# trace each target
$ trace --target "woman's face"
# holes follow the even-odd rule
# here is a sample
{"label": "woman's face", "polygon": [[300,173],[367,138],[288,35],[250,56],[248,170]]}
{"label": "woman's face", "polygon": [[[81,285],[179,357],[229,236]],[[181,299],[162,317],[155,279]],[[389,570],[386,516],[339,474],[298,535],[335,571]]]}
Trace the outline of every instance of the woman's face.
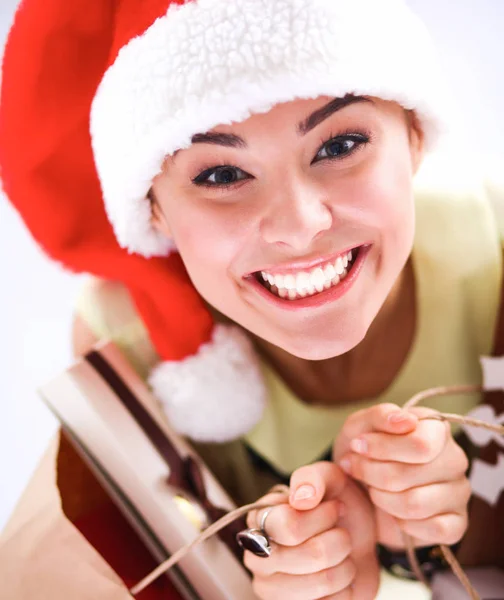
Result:
{"label": "woman's face", "polygon": [[267,113],[255,115],[241,123],[215,127],[208,136],[196,135],[191,146],[166,159],[163,171],[154,181],[153,191],[158,205],[154,225],[174,239],[193,284],[204,299],[218,311],[256,335],[300,358],[319,360],[343,354],[359,344],[386,299],[411,252],[414,233],[414,207],[411,179],[422,157],[422,140],[417,128],[408,126],[405,111],[396,104],[373,98],[345,99],[318,98],[311,100],[297,100],[276,106]]}

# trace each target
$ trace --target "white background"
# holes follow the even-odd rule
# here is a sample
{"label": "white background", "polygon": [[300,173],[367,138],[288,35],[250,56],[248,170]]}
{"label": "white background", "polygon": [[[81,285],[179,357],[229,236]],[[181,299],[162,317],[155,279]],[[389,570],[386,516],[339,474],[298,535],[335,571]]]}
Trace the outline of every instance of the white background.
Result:
{"label": "white background", "polygon": [[[72,306],[81,279],[63,272],[42,255],[24,229],[21,222],[4,198],[0,196],[0,441],[0,525],[1,529],[56,427],[55,421],[34,392],[37,387],[65,368],[70,363],[70,329]],[[468,134],[463,143],[469,158],[481,152],[504,153],[501,147],[504,136],[504,86],[503,82],[504,48],[502,33],[504,26],[504,0],[460,0],[456,2],[437,0],[408,0],[427,23],[437,43],[441,59],[465,117]],[[0,0],[0,49],[7,33],[17,2],[13,0]],[[360,41],[356,32],[356,45]]]}

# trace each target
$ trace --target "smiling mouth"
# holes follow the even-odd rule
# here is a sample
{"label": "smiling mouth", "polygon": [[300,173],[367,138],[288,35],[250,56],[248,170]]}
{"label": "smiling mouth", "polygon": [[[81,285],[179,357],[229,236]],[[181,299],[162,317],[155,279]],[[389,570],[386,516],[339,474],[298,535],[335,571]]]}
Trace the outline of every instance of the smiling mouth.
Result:
{"label": "smiling mouth", "polygon": [[339,256],[334,260],[309,270],[285,275],[273,275],[263,271],[254,273],[255,279],[272,294],[280,298],[288,300],[295,300],[317,295],[341,284],[350,272],[358,257],[363,246],[358,246],[347,253]]}

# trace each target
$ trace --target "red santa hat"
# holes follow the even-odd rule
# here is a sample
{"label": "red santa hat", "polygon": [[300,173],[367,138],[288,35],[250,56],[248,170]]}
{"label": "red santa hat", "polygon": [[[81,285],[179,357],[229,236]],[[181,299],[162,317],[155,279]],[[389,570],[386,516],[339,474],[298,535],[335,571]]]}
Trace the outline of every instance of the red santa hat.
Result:
{"label": "red santa hat", "polygon": [[190,145],[192,136],[221,124],[242,121],[252,114],[269,110],[276,103],[322,95],[343,96],[348,93],[381,97],[415,110],[428,146],[433,146],[446,121],[449,104],[430,39],[421,21],[399,0],[104,0],[22,0],[5,49],[0,107],[0,164],[4,190],[43,249],[68,269],[124,282],[162,360],[149,379],[173,426],[183,434],[202,441],[227,441],[247,432],[260,419],[266,398],[259,367],[250,342],[238,328],[215,325],[187,275],[176,248],[152,226],[148,191],[166,156]]}

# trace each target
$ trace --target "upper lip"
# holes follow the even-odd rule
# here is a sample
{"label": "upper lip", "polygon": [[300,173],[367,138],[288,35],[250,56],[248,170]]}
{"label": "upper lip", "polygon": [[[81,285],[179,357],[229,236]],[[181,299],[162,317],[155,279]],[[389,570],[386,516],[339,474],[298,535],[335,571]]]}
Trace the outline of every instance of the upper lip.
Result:
{"label": "upper lip", "polygon": [[319,265],[330,262],[335,261],[338,256],[343,256],[349,252],[348,251],[361,247],[357,245],[353,245],[344,250],[322,256],[318,255],[317,258],[301,260],[291,262],[279,265],[270,265],[248,274],[251,275],[263,271],[273,275],[287,275],[295,272],[311,270]]}

